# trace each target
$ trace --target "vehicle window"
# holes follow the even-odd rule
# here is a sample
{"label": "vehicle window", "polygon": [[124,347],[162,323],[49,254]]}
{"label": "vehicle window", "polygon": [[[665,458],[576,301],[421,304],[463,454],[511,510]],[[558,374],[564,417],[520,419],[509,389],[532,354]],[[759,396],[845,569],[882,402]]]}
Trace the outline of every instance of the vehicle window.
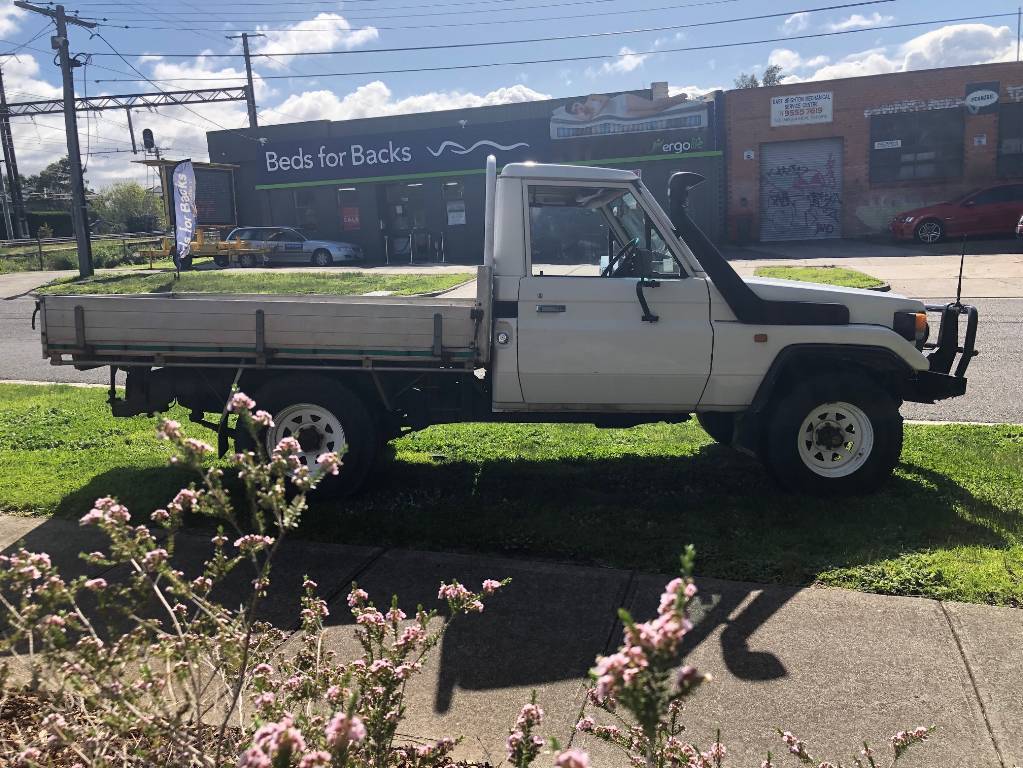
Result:
{"label": "vehicle window", "polygon": [[977,205],[988,205],[997,203],[1006,202],[1009,198],[1008,187],[996,187],[990,189],[984,190],[977,194],[972,200]]}
{"label": "vehicle window", "polygon": [[302,236],[297,232],[293,230],[282,230],[269,238],[275,242],[286,242],[288,243],[303,242]]}
{"label": "vehicle window", "polygon": [[250,240],[254,239],[253,230],[249,229],[236,229],[229,235],[228,240],[234,241],[243,240]]}
{"label": "vehicle window", "polygon": [[[680,277],[680,270],[665,243],[630,189],[607,187],[536,185],[529,187],[529,211],[530,247],[533,275],[598,276],[611,265],[613,274],[623,277]],[[622,259],[627,257],[628,265],[624,270]]]}

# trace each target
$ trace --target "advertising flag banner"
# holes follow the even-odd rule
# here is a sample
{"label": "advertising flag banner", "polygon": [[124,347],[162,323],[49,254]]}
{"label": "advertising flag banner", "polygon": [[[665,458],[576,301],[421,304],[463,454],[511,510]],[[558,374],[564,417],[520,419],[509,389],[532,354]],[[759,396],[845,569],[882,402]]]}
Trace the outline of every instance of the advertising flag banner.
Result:
{"label": "advertising flag banner", "polygon": [[174,204],[175,228],[175,252],[174,256],[175,266],[180,269],[181,261],[189,256],[196,223],[195,182],[195,174],[191,160],[184,160],[174,166],[172,173],[172,181]]}

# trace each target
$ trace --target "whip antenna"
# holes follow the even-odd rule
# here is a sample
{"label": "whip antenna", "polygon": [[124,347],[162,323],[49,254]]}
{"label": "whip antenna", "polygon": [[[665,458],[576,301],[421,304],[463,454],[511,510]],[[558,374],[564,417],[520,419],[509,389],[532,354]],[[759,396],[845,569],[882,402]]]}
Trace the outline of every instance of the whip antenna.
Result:
{"label": "whip antenna", "polygon": [[966,248],[967,235],[965,233],[962,238],[961,258],[958,278],[957,291],[955,305],[957,306],[961,306],[961,299],[962,285]]}

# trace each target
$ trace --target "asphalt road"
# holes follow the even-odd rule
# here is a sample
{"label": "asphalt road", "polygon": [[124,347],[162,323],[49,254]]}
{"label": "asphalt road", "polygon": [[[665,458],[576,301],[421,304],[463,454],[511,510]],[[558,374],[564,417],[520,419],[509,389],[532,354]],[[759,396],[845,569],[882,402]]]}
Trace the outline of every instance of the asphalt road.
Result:
{"label": "asphalt road", "polygon": [[[974,301],[981,314],[977,343],[980,354],[972,363],[968,373],[969,383],[966,396],[930,405],[906,404],[902,411],[907,418],[931,420],[1023,423],[1023,298],[1017,299],[983,299]],[[0,380],[18,379],[86,383],[108,383],[108,369],[77,371],[71,366],[52,366],[42,358],[38,332],[31,329],[30,322],[34,304],[31,296],[0,300]]]}

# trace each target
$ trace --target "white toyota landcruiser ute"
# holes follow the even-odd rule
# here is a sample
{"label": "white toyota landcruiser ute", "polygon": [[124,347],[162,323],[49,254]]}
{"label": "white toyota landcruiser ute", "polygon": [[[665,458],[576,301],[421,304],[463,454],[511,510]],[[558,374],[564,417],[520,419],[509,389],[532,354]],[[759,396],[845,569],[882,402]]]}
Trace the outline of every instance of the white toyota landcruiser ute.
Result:
{"label": "white toyota landcruiser ute", "polygon": [[[976,334],[977,311],[956,301],[936,308],[898,295],[772,280],[740,278],[686,213],[689,190],[703,179],[695,173],[677,172],[669,184],[670,215],[662,210],[637,175],[627,170],[527,163],[506,165],[499,177],[492,157],[488,164],[484,253],[475,299],[173,294],[134,296],[44,296],[39,299],[44,357],[82,369],[111,366],[110,402],[116,416],[159,412],[176,401],[218,432],[221,452],[232,436],[242,448],[250,445],[248,434],[233,434],[225,405],[238,386],[274,415],[274,426],[259,437],[268,449],[289,434],[300,442],[304,462],[327,450],[345,451],[344,468],[325,488],[347,494],[361,487],[384,442],[410,430],[457,421],[580,422],[623,427],[656,421],[682,422],[694,414],[713,439],[759,456],[778,482],[792,490],[816,493],[870,492],[887,478],[899,459],[904,428],[899,411],[902,401],[929,402],[964,394]],[[128,372],[123,399],[112,386],[117,369]],[[940,313],[940,328],[931,340],[928,311]]]}

